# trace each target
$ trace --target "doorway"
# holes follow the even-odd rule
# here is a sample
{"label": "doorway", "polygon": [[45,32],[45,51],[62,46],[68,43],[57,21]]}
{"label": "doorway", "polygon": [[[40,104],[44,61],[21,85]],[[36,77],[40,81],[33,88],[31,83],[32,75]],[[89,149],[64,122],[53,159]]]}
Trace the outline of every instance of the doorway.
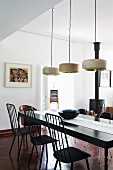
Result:
{"label": "doorway", "polygon": [[[60,109],[58,110],[67,109],[73,109],[74,107],[74,74],[62,74],[58,76],[48,76],[48,109]],[[58,97],[56,102],[52,102],[50,101],[51,97],[51,92],[57,92]],[[54,94],[53,97],[55,97]]]}

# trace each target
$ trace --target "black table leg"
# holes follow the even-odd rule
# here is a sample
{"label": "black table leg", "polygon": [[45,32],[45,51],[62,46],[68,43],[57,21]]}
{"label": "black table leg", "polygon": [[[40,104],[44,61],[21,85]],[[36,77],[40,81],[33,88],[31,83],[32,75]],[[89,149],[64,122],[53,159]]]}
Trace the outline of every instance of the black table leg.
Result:
{"label": "black table leg", "polygon": [[105,148],[105,152],[104,155],[105,153],[104,157],[105,155],[104,160],[104,170],[108,170],[108,148]]}

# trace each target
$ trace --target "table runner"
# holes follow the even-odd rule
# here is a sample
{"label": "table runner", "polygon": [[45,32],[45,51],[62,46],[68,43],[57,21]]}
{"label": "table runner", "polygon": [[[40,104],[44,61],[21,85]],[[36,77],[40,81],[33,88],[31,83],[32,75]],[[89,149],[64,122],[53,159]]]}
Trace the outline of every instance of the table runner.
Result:
{"label": "table runner", "polygon": [[100,122],[92,120],[77,117],[77,118],[70,120],[68,120],[64,119],[64,122],[69,123],[76,125],[78,125],[88,128],[101,131],[107,133],[113,134],[113,124],[109,124],[104,122]]}

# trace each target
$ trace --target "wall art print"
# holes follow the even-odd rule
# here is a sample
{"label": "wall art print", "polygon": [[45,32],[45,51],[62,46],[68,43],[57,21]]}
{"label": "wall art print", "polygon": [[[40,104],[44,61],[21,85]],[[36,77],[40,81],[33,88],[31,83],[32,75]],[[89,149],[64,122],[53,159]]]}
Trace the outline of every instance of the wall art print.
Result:
{"label": "wall art print", "polygon": [[110,84],[111,82],[111,87],[113,87],[113,70],[110,71],[111,75],[111,77]]}
{"label": "wall art print", "polygon": [[101,71],[100,83],[100,87],[110,87],[110,71],[108,70],[104,70],[106,71]]}
{"label": "wall art print", "polygon": [[31,87],[32,85],[32,65],[25,64],[13,63],[7,63],[6,61],[5,66],[5,87]]}

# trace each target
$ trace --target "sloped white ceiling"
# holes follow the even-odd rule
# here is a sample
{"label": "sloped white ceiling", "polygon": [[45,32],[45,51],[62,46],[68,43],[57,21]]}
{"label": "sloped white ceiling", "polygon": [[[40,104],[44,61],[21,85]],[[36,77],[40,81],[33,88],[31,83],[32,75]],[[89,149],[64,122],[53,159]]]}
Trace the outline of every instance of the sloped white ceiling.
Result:
{"label": "sloped white ceiling", "polygon": [[22,27],[26,24],[30,22],[46,11],[48,10],[63,0],[0,0],[0,41],[4,39]]}
{"label": "sloped white ceiling", "polygon": [[[71,35],[71,39],[77,42],[88,43],[93,43],[95,39],[94,36],[94,23],[95,5],[94,7],[95,0],[72,0],[72,20]],[[113,46],[113,0],[97,0],[97,41],[99,41],[103,44]],[[69,0],[63,0],[62,2],[55,6],[54,15],[54,36],[62,38],[66,37],[68,38],[69,30],[68,32],[69,24]],[[50,35],[51,27],[51,11],[49,10],[33,21],[22,28],[20,29],[23,31],[30,32],[36,34],[43,34]]]}
{"label": "sloped white ceiling", "polygon": [[[54,14],[54,36],[62,38],[68,38],[69,16],[69,0],[0,0],[0,40],[4,39],[16,31],[19,30],[35,34],[39,34],[50,35],[51,29],[51,10],[48,9],[50,9],[54,6],[55,7]],[[72,20],[71,35],[71,39],[77,42],[88,43],[93,43],[94,41],[94,6],[95,0],[72,0]],[[99,41],[103,44],[113,46],[113,0],[97,0],[97,41]]]}

